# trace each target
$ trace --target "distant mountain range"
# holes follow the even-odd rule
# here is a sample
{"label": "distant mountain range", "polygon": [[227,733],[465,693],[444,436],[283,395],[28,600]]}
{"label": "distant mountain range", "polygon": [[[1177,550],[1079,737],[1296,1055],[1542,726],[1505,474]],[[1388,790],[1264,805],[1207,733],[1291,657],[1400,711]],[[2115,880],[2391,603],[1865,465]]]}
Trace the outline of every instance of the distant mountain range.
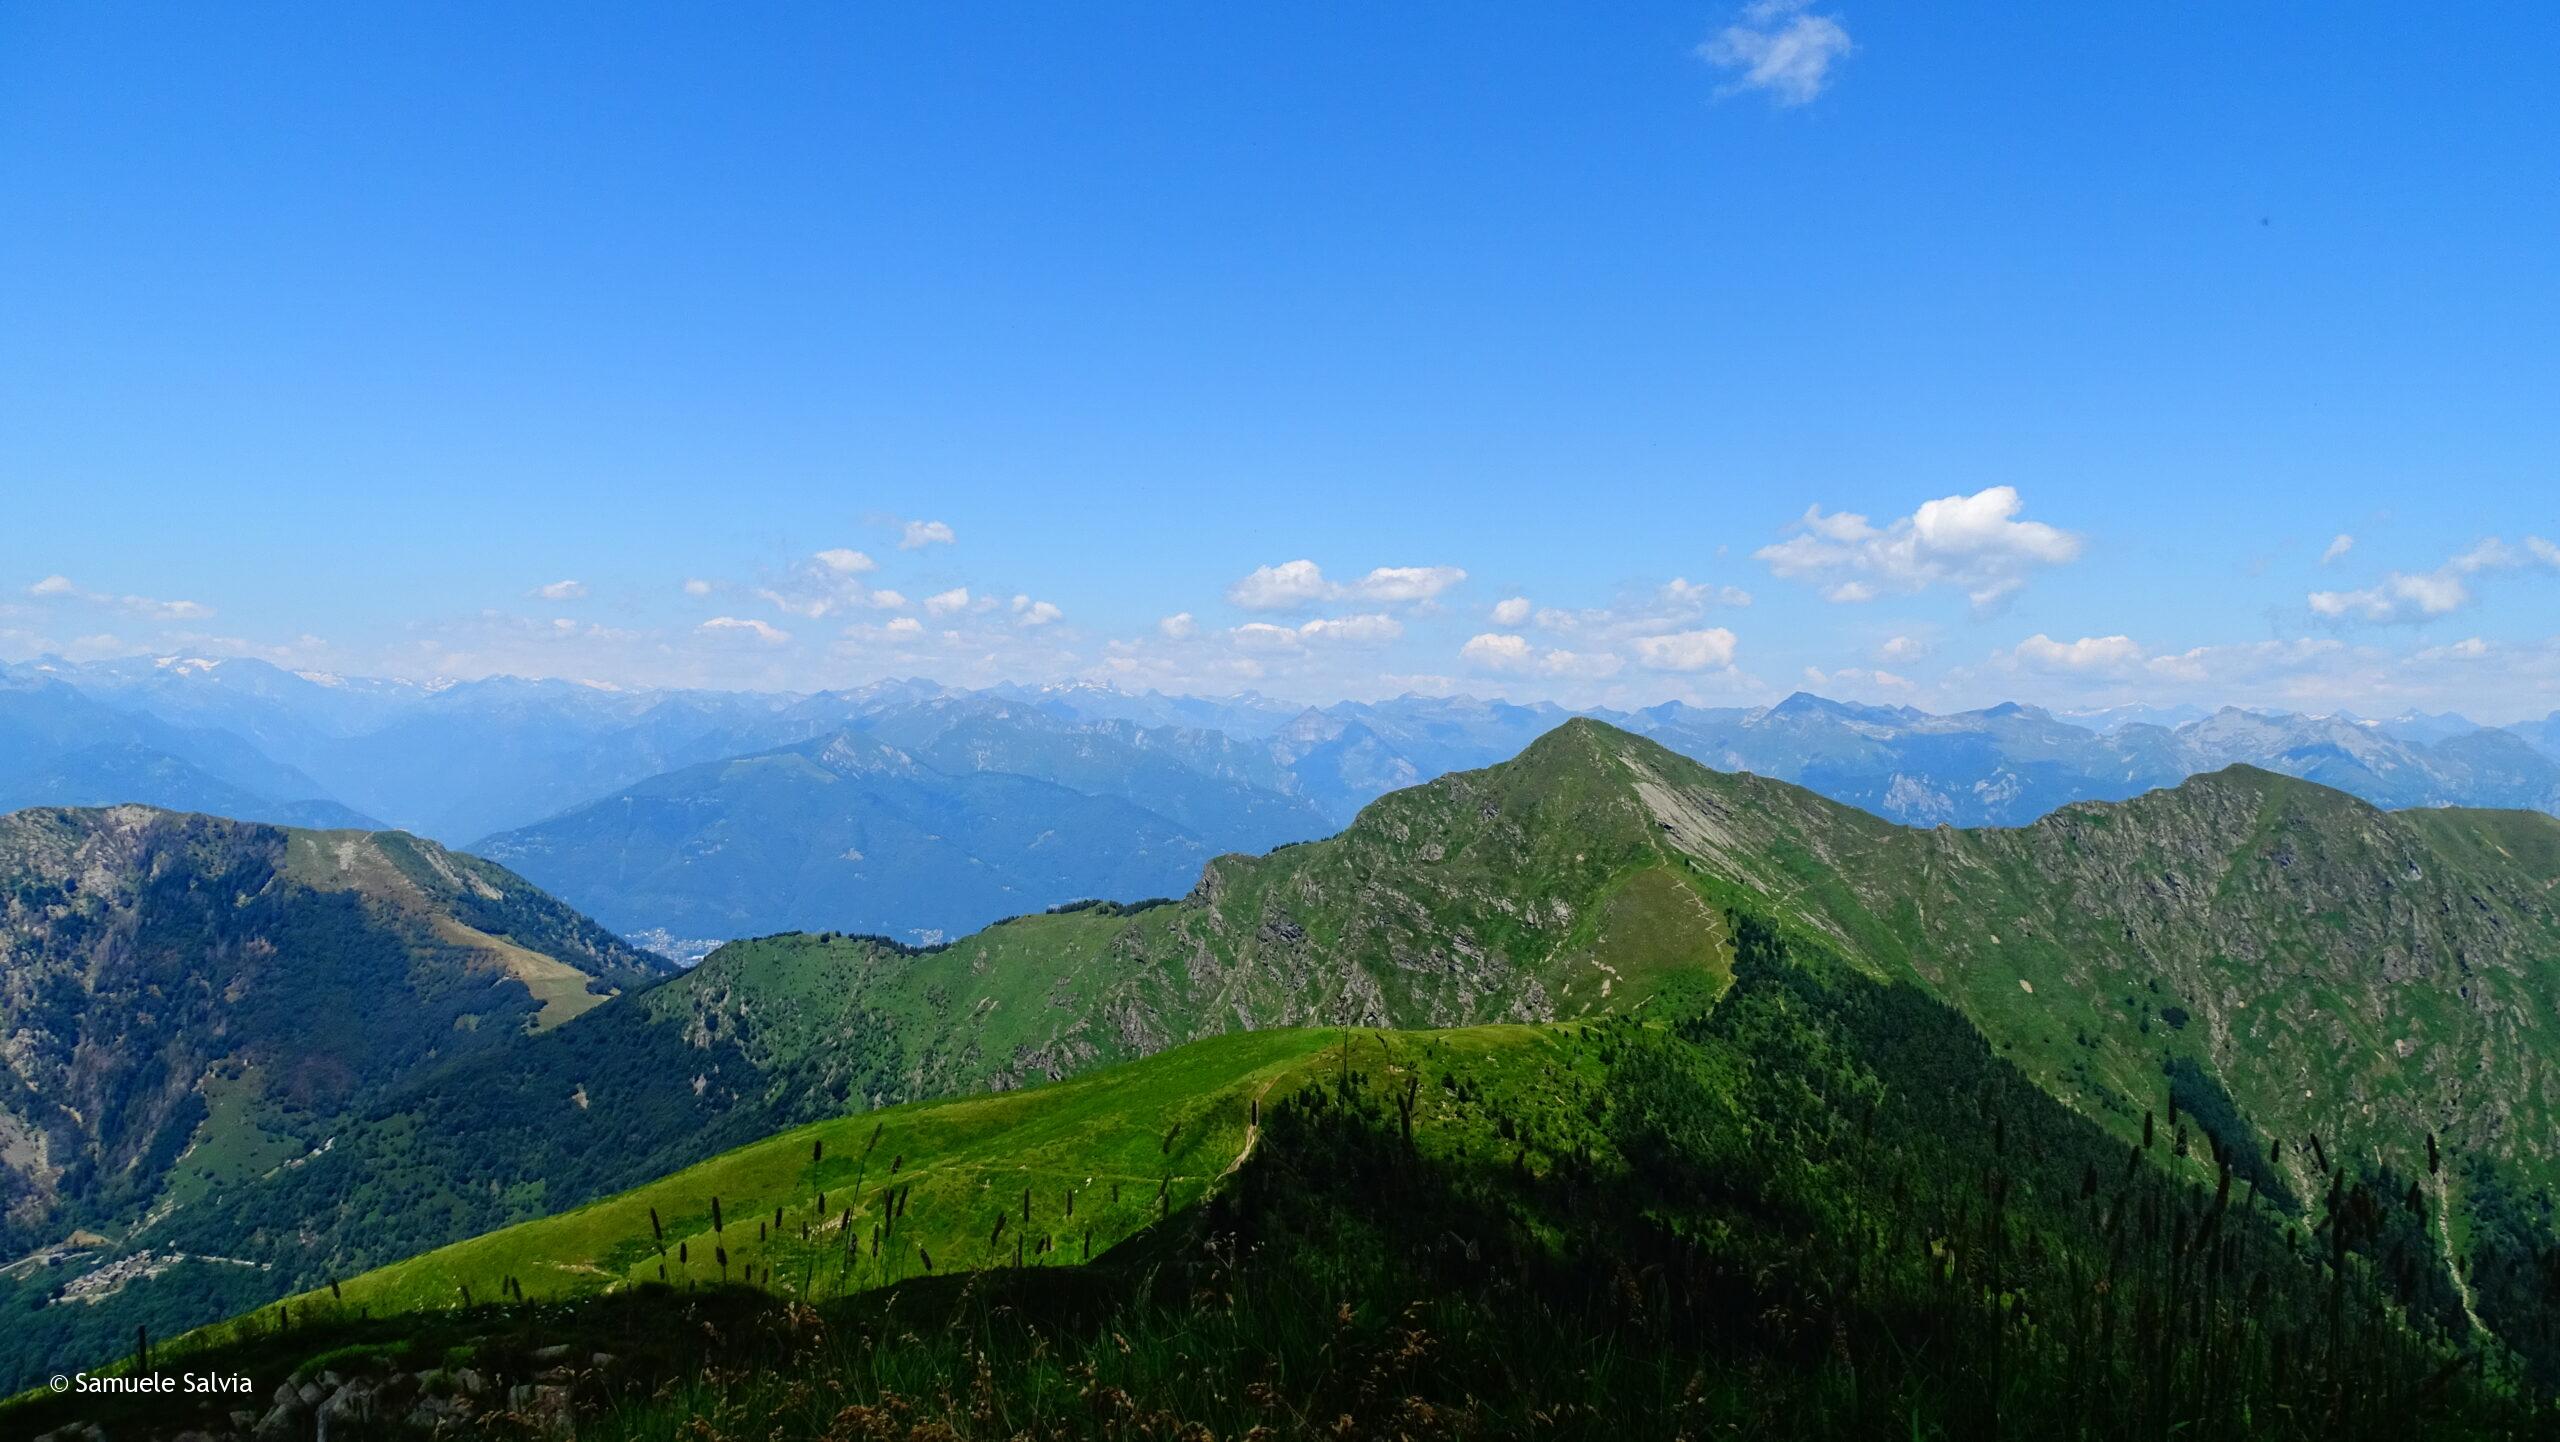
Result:
{"label": "distant mountain range", "polygon": [[1182,890],[1213,852],[1198,836],[1138,804],[1004,771],[945,772],[858,731],[667,773],[535,826],[487,838],[476,849],[579,903],[609,925],[635,931],[658,926],[687,935],[752,936],[802,925],[875,934],[956,934],[1067,896],[1153,895]]}
{"label": "distant mountain range", "polygon": [[[1179,891],[1204,857],[1328,835],[1385,793],[1506,759],[1577,713],[1553,705],[1414,696],[1308,708],[1252,694],[1202,699],[1080,685],[959,690],[912,678],[815,695],[637,690],[508,678],[435,685],[293,673],[254,660],[161,659],[0,666],[0,805],[135,803],[291,824],[391,826],[500,857],[626,933],[714,939],[796,927],[869,931],[922,940],[1067,901]],[[2457,805],[2560,811],[2560,714],[2498,730],[2452,715],[2405,714],[2385,721],[2226,709],[2127,707],[2068,716],[2013,703],[1948,715],[1796,694],[1772,706],[1588,712],[1711,766],[1783,779],[1906,825],[2020,826],[2076,800],[2120,800],[2239,762],[2323,783],[2388,808]]]}

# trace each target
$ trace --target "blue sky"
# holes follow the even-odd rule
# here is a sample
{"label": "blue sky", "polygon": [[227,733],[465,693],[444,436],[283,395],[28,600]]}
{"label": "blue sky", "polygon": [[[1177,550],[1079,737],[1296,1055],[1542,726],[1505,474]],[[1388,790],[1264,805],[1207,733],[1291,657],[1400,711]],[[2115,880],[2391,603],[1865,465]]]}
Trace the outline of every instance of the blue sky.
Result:
{"label": "blue sky", "polygon": [[2184,700],[2510,717],[2560,708],[2559,135],[2546,94],[2560,23],[2546,8],[1904,6],[1802,5],[885,7],[9,6],[0,26],[0,656],[200,651],[345,672],[811,687],[904,673],[1358,697],[1416,689],[1613,702],[1767,700],[1797,687],[1926,705]]}

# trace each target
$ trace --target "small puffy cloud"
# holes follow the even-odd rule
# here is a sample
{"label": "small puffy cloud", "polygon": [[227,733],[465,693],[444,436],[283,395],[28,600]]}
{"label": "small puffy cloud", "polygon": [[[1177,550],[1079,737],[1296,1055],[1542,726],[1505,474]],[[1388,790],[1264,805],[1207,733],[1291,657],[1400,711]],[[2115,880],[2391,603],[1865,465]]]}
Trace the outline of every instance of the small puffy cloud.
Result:
{"label": "small puffy cloud", "polygon": [[55,574],[46,576],[28,587],[27,594],[36,599],[50,601],[69,601],[121,611],[133,616],[156,622],[172,622],[202,620],[214,616],[213,608],[191,600],[166,600],[136,595],[116,595],[83,590],[66,576]]}
{"label": "small puffy cloud", "polygon": [[1468,573],[1460,568],[1448,566],[1428,567],[1382,567],[1374,569],[1349,588],[1349,594],[1363,600],[1387,603],[1405,603],[1431,600],[1465,580]]}
{"label": "small puffy cloud", "polygon": [[815,620],[848,609],[903,609],[907,598],[895,590],[873,590],[859,578],[876,569],[876,561],[861,551],[839,548],[819,552],[772,584],[758,588],[753,594],[785,614]]}
{"label": "small puffy cloud", "polygon": [[1728,629],[1717,627],[1636,638],[1632,643],[1639,664],[1650,670],[1676,672],[1693,672],[1731,666],[1736,648],[1736,636]]}
{"label": "small puffy cloud", "polygon": [[691,578],[683,582],[682,589],[685,595],[698,598],[710,596],[714,588],[713,583],[708,580],[699,578]]}
{"label": "small puffy cloud", "polygon": [[1303,559],[1258,568],[1228,587],[1227,600],[1246,610],[1290,610],[1329,598],[1333,590],[1314,561]]}
{"label": "small puffy cloud", "polygon": [[1013,598],[1011,607],[1020,625],[1034,628],[1048,625],[1062,618],[1063,612],[1059,607],[1045,600],[1036,600],[1027,595],[1018,594]]}
{"label": "small puffy cloud", "polygon": [[695,629],[706,635],[731,635],[750,638],[763,645],[780,645],[790,640],[789,633],[758,619],[717,616],[704,621]]}
{"label": "small puffy cloud", "polygon": [[888,622],[882,629],[886,634],[903,637],[922,635],[922,623],[915,617],[898,617]]}
{"label": "small puffy cloud", "polygon": [[1516,627],[1526,622],[1532,613],[1532,604],[1526,597],[1513,596],[1498,603],[1491,610],[1491,618],[1496,624],[1509,627]]}
{"label": "small puffy cloud", "polygon": [[1429,602],[1466,579],[1467,573],[1459,567],[1378,567],[1348,585],[1329,581],[1313,560],[1302,559],[1259,567],[1227,588],[1228,602],[1246,610],[1277,611],[1300,609],[1323,601],[1347,599],[1386,604]]}
{"label": "small puffy cloud", "polygon": [[1761,91],[1782,106],[1802,105],[1818,97],[1829,83],[1833,66],[1854,49],[1849,34],[1836,16],[1810,13],[1810,0],[1752,0],[1734,22],[1697,47],[1696,54],[1710,64],[1735,73],[1721,94]]}
{"label": "small puffy cloud", "polygon": [[2372,585],[2356,589],[2312,591],[2305,599],[2314,614],[2333,620],[2384,623],[2422,622],[2461,610],[2474,602],[2473,577],[2539,566],[2560,569],[2560,546],[2538,536],[2527,536],[2519,547],[2494,537],[2484,539],[2429,572],[2388,572]]}
{"label": "small puffy cloud", "polygon": [[565,579],[538,586],[530,593],[533,597],[548,601],[567,601],[582,598],[588,594],[588,587],[581,581]]}
{"label": "small puffy cloud", "polygon": [[1243,649],[1264,652],[1294,652],[1313,645],[1333,644],[1358,646],[1386,644],[1404,635],[1403,623],[1381,612],[1346,616],[1313,619],[1294,627],[1266,622],[1248,622],[1233,628],[1227,633],[1234,644]]}
{"label": "small puffy cloud", "polygon": [[1336,641],[1354,644],[1380,644],[1400,638],[1404,632],[1403,624],[1382,612],[1310,620],[1298,628],[1300,636],[1312,641]]}
{"label": "small puffy cloud", "polygon": [[2460,574],[2441,571],[2426,573],[2390,573],[2374,585],[2354,590],[2327,590],[2310,593],[2306,601],[2315,614],[2334,619],[2357,619],[2379,622],[2416,621],[2448,614],[2469,604],[2473,595]]}
{"label": "small puffy cloud", "polygon": [[1548,675],[1587,680],[1601,679],[1614,675],[1624,667],[1623,659],[1610,652],[1577,652],[1561,649],[1550,649],[1539,658],[1539,669]]}
{"label": "small puffy cloud", "polygon": [[946,523],[939,521],[909,521],[904,524],[901,538],[898,544],[900,550],[918,550],[936,544],[952,544],[955,540],[953,529]]}
{"label": "small puffy cloud", "polygon": [[1817,667],[1806,667],[1802,674],[1805,683],[1814,689],[1850,691],[1862,690],[1903,692],[1916,689],[1910,680],[1895,673],[1881,669],[1844,668],[1826,672]]}
{"label": "small puffy cloud", "polygon": [[771,588],[761,588],[755,593],[758,597],[784,613],[807,619],[816,619],[826,615],[840,604],[839,597],[827,594],[790,594]]}
{"label": "small puffy cloud", "polygon": [[2347,555],[2355,545],[2354,536],[2344,533],[2340,533],[2334,537],[2324,550],[2320,559],[2321,565],[2328,565]]}
{"label": "small puffy cloud", "polygon": [[1969,496],[1949,496],[1922,503],[1912,514],[1878,528],[1862,515],[1809,508],[1790,537],[1753,553],[1779,577],[1823,584],[1826,598],[1838,602],[1866,601],[1888,589],[1912,593],[1941,586],[1963,590],[1977,608],[1988,607],[2022,586],[2035,570],[2066,564],[2078,558],[2084,546],[2081,537],[2042,522],[2017,519],[2023,504],[2015,487],[1993,486]]}
{"label": "small puffy cloud", "polygon": [[958,614],[969,610],[972,604],[971,592],[965,587],[956,587],[927,597],[923,605],[928,614],[939,617]]}
{"label": "small puffy cloud", "polygon": [[1303,644],[1295,628],[1264,622],[1248,622],[1231,629],[1229,635],[1234,644],[1246,650],[1269,652],[1295,651]]}
{"label": "small puffy cloud", "polygon": [[1176,640],[1186,639],[1196,634],[1197,626],[1194,616],[1188,612],[1180,612],[1161,618],[1157,625],[1158,633],[1167,639]]}
{"label": "small puffy cloud", "polygon": [[1656,599],[1666,609],[1694,614],[1711,606],[1749,607],[1754,598],[1749,592],[1733,586],[1693,583],[1681,577],[1675,577],[1656,590]]}
{"label": "small puffy cloud", "polygon": [[1908,661],[1925,656],[1930,648],[1926,642],[1909,635],[1895,635],[1883,642],[1877,649],[1879,659],[1890,661]]}
{"label": "small puffy cloud", "polygon": [[1459,648],[1461,659],[1484,670],[1513,673],[1531,673],[1588,680],[1604,678],[1616,674],[1625,665],[1621,657],[1606,651],[1579,652],[1558,647],[1540,651],[1525,636],[1503,633],[1482,633],[1471,638]]}
{"label": "small puffy cloud", "polygon": [[2044,633],[2038,633],[2019,643],[2010,654],[2018,662],[2041,669],[2080,672],[2121,670],[2146,659],[2143,648],[2128,636],[2085,637],[2069,642],[2059,642]]}
{"label": "small puffy cloud", "polygon": [[1495,670],[1512,670],[1525,668],[1533,656],[1533,649],[1526,637],[1516,634],[1483,633],[1473,637],[1460,647],[1460,658],[1473,664]]}

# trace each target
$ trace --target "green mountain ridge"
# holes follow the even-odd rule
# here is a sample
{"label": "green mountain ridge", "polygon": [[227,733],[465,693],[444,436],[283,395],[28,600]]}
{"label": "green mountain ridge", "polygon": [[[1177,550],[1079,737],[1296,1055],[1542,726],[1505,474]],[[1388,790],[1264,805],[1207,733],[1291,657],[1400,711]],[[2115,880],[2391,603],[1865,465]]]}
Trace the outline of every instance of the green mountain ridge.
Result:
{"label": "green mountain ridge", "polygon": [[2079,805],[2019,829],[1911,831],[1773,780],[1713,772],[1610,726],[1578,720],[1549,733],[1511,762],[1382,797],[1336,838],[1211,862],[1179,903],[1022,917],[934,949],[824,933],[732,943],[691,972],[495,1054],[457,1060],[342,1130],[328,1154],[177,1218],[172,1236],[268,1261],[278,1282],[305,1285],[606,1195],[795,1124],[899,1102],[1027,1085],[1244,1029],[1320,1025],[1435,1027],[1693,1011],[1726,987],[1735,956],[1727,910],[1760,916],[1878,982],[1906,979],[1952,1001],[2027,1075],[2123,1141],[2175,1094],[2198,1133],[2195,1165],[2283,1138],[2268,1184],[2307,1204],[2320,1190],[2302,1158],[2309,1139],[2378,1167],[2434,1136],[2456,1161],[2432,1179],[2438,1251],[2468,1272],[2474,1250],[2547,1223],[2554,1123],[2552,1008],[2560,823],[2529,813],[2384,813],[2322,788],[2238,767],[2123,803]]}
{"label": "green mountain ridge", "polygon": [[[1883,982],[1734,911],[1731,983],[1713,998],[1657,996],[1652,1019],[1387,1032],[1353,1029],[1235,1031],[1057,1083],[838,1117],[757,1141],[621,1194],[339,1281],[171,1343],[154,1365],[252,1376],[265,1415],[173,1398],[91,1410],[121,1434],[289,1435],[308,1426],[531,1429],[594,1438],[1317,1436],[1340,1438],[1681,1435],[2401,1438],[2534,1436],[2552,1417],[2469,1327],[2448,1277],[2409,1255],[2427,1204],[2341,1172],[2315,1223],[2189,1163],[2183,1125],[2129,1148],[2029,1080],[1958,1013],[1910,981]],[[32,1428],[80,1414],[41,1390],[8,1409]]]}

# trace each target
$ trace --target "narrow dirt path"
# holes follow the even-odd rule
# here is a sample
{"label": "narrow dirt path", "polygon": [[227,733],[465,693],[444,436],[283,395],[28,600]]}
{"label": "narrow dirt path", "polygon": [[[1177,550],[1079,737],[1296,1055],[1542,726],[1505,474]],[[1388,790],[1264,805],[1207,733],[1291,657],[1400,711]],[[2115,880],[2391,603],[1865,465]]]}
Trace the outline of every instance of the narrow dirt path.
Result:
{"label": "narrow dirt path", "polygon": [[[1258,1141],[1260,1128],[1256,1120],[1249,1119],[1246,1138],[1237,1155],[1221,1172],[1217,1180],[1222,1181],[1231,1176],[1242,1167],[1252,1154]],[[1257,1118],[1260,1104],[1278,1078],[1271,1078],[1264,1081],[1253,1097],[1253,1109],[1249,1116]]]}

